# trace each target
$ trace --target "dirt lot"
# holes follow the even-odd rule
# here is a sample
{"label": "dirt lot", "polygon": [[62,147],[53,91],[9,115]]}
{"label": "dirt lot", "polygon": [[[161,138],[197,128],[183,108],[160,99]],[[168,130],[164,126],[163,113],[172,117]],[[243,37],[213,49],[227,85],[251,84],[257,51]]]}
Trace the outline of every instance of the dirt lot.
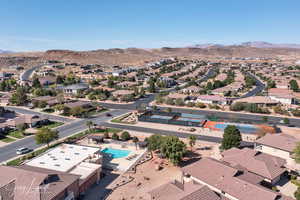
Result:
{"label": "dirt lot", "polygon": [[277,126],[281,129],[282,133],[283,133],[291,135],[297,138],[298,139],[300,139],[300,128],[293,127],[279,126]]}
{"label": "dirt lot", "polygon": [[[180,167],[176,167],[169,163],[168,161],[160,159],[154,155],[153,159],[137,167],[137,170],[135,174],[130,174],[134,179],[133,181],[117,189],[109,196],[108,200],[150,200],[150,196],[148,194],[149,191],[159,186],[175,179],[180,180],[181,178],[181,174]],[[182,166],[186,165],[198,160],[201,157],[212,157],[219,158],[218,144],[210,143],[197,142],[193,148],[193,152],[188,154],[188,158],[185,158],[186,162],[182,164]],[[156,168],[157,163],[163,163],[163,169],[157,171]]]}

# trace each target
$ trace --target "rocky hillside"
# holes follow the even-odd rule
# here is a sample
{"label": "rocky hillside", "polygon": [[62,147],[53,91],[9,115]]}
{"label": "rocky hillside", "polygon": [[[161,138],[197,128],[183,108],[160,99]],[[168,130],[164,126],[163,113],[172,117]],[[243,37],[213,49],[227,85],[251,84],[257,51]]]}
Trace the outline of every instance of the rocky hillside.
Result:
{"label": "rocky hillside", "polygon": [[229,57],[258,57],[279,58],[284,60],[293,61],[300,60],[300,49],[294,48],[259,48],[244,44],[244,45],[223,46],[221,45],[208,45],[205,47],[199,47],[171,48],[167,47],[156,49],[140,49],[136,48],[118,49],[112,49],[104,50],[102,49],[90,51],[81,51],[59,50],[51,50],[44,52],[32,52],[24,53],[4,54],[0,54],[0,66],[5,66],[15,64],[21,65],[26,63],[31,65],[33,62],[39,63],[48,60],[57,60],[67,62],[76,62],[82,64],[120,65],[122,66],[137,65],[142,65],[148,62],[155,61],[165,57],[171,57],[202,58]]}

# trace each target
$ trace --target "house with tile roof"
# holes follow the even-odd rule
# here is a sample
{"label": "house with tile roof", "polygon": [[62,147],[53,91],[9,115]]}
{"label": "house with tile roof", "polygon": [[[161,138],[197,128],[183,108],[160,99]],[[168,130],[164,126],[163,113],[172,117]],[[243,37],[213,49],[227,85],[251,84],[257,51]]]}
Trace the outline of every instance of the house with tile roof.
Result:
{"label": "house with tile roof", "polygon": [[257,151],[249,148],[240,149],[236,148],[232,148],[221,153],[223,157],[221,160],[227,163],[231,166],[235,167],[239,167],[257,175],[263,177],[264,181],[274,186],[284,175],[286,171],[285,164],[286,163],[284,159]]}
{"label": "house with tile roof", "polygon": [[263,178],[257,175],[246,170],[243,170],[237,167],[230,166],[224,162],[220,161],[210,158],[202,158],[202,159],[194,163],[184,167],[182,169],[183,178],[184,182],[188,182],[193,181],[202,185],[205,185],[213,191],[221,196],[226,198],[230,200],[251,200],[255,199],[260,200],[291,200],[292,198],[282,195],[281,193],[275,192],[261,185]]}
{"label": "house with tile roof", "polygon": [[151,197],[152,200],[205,200],[221,200],[221,198],[218,194],[211,190],[207,186],[199,184],[195,182],[192,182],[182,183],[176,180],[169,182],[158,187],[148,192]]}
{"label": "house with tile roof", "polygon": [[300,165],[296,163],[293,157],[293,152],[300,140],[290,135],[284,134],[268,134],[263,137],[255,141],[255,150],[258,151],[271,155],[285,159],[286,163],[286,167],[290,170],[300,172]]}
{"label": "house with tile roof", "polygon": [[70,199],[76,199],[79,195],[79,176],[71,174],[64,173],[51,170],[46,170],[40,169],[33,167],[20,167],[0,166],[0,199],[7,200],[22,200],[26,199],[35,200],[47,200]]}

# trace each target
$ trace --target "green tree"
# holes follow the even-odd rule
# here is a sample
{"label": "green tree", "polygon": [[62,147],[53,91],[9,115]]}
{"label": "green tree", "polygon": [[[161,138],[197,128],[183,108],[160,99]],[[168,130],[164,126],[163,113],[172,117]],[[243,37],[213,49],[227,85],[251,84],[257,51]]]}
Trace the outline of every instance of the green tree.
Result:
{"label": "green tree", "polygon": [[117,133],[113,133],[112,138],[114,140],[119,140],[119,135]]}
{"label": "green tree", "polygon": [[276,84],[275,81],[271,80],[268,80],[267,82],[267,86],[268,90],[270,88],[276,88]]}
{"label": "green tree", "polygon": [[18,106],[23,105],[27,102],[28,99],[25,88],[21,87],[18,87],[16,91],[16,92],[13,93],[11,98],[10,101],[13,104]]}
{"label": "green tree", "polygon": [[75,116],[76,117],[80,117],[84,116],[85,111],[81,106],[77,106],[73,108],[72,107],[70,111],[71,115]]}
{"label": "green tree", "polygon": [[137,145],[139,141],[139,140],[135,135],[132,139],[132,140],[135,145],[135,146],[137,150]]}
{"label": "green tree", "polygon": [[184,103],[183,99],[179,98],[175,100],[175,105],[179,106],[183,106],[184,104]]}
{"label": "green tree", "polygon": [[88,128],[90,133],[92,130],[92,128],[91,127],[95,124],[93,122],[88,120],[87,122],[86,120],[86,125]]}
{"label": "green tree", "polygon": [[62,104],[58,104],[54,106],[54,109],[58,111],[63,111],[65,106]]}
{"label": "green tree", "polygon": [[175,165],[178,165],[182,158],[186,152],[186,147],[185,143],[180,140],[179,139],[178,137],[174,136],[166,136],[164,138],[160,148],[160,152],[167,158]]}
{"label": "green tree", "polygon": [[296,92],[300,89],[299,88],[298,84],[296,80],[292,80],[289,82],[290,88],[290,89],[294,91],[295,92]]}
{"label": "green tree", "polygon": [[266,124],[268,121],[268,117],[267,116],[263,116],[262,119]]}
{"label": "green tree", "polygon": [[65,77],[60,75],[59,74],[56,78],[56,84],[63,84],[65,80]]}
{"label": "green tree", "polygon": [[288,118],[284,118],[283,120],[284,124],[289,124],[290,122]]}
{"label": "green tree", "polygon": [[125,131],[123,133],[122,131],[121,138],[124,142],[125,141],[129,140],[131,137],[129,133],[130,132]]}
{"label": "green tree", "polygon": [[151,93],[155,93],[156,92],[155,81],[151,78],[149,81],[149,92]]}
{"label": "green tree", "polygon": [[209,81],[206,86],[206,89],[209,90],[213,90],[214,89],[212,83]]}
{"label": "green tree", "polygon": [[110,78],[109,80],[108,78],[108,83],[107,83],[109,88],[113,88],[115,84],[113,80]]}
{"label": "green tree", "polygon": [[223,138],[221,145],[221,149],[225,150],[229,149],[233,147],[239,147],[240,144],[242,140],[241,134],[239,130],[238,130],[236,126],[232,125],[228,125],[225,129],[224,131]]}
{"label": "green tree", "polygon": [[154,151],[160,149],[161,145],[163,141],[163,136],[155,134],[156,135],[151,135],[147,140],[148,144],[148,148],[150,151]]}
{"label": "green tree", "polygon": [[50,128],[44,127],[39,130],[35,136],[35,140],[37,144],[47,144],[48,148],[49,147],[49,143],[53,141],[58,139],[59,138],[58,131],[49,129]]}
{"label": "green tree", "polygon": [[41,84],[38,78],[36,77],[34,77],[32,83],[32,87],[36,88],[40,88],[41,86]]}
{"label": "green tree", "polygon": [[294,150],[293,149],[294,154],[294,158],[296,162],[296,163],[300,163],[300,143],[297,143],[297,144]]}
{"label": "green tree", "polygon": [[174,105],[175,103],[173,99],[171,98],[167,98],[165,101],[166,104],[170,105]]}
{"label": "green tree", "polygon": [[192,135],[188,137],[189,141],[189,144],[192,149],[193,147],[196,143],[196,138],[197,140],[196,136]]}
{"label": "green tree", "polygon": [[47,102],[43,101],[40,101],[38,105],[39,108],[45,108],[47,106]]}
{"label": "green tree", "polygon": [[297,199],[295,200],[300,200],[300,187],[298,187],[294,194],[294,197]]}

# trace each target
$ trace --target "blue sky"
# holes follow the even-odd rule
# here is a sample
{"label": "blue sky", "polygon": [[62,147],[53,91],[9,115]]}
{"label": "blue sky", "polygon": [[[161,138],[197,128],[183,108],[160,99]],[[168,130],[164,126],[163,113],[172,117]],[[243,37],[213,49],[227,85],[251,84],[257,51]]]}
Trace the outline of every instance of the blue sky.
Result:
{"label": "blue sky", "polygon": [[5,49],[17,51],[35,51],[51,49],[64,49],[83,50],[136,47],[143,48],[153,48],[167,46],[175,47],[191,45],[199,43],[211,43],[234,44],[249,41],[265,41],[277,43],[300,43],[300,0],[294,0],[165,0],[1,0],[0,9],[0,49]]}

